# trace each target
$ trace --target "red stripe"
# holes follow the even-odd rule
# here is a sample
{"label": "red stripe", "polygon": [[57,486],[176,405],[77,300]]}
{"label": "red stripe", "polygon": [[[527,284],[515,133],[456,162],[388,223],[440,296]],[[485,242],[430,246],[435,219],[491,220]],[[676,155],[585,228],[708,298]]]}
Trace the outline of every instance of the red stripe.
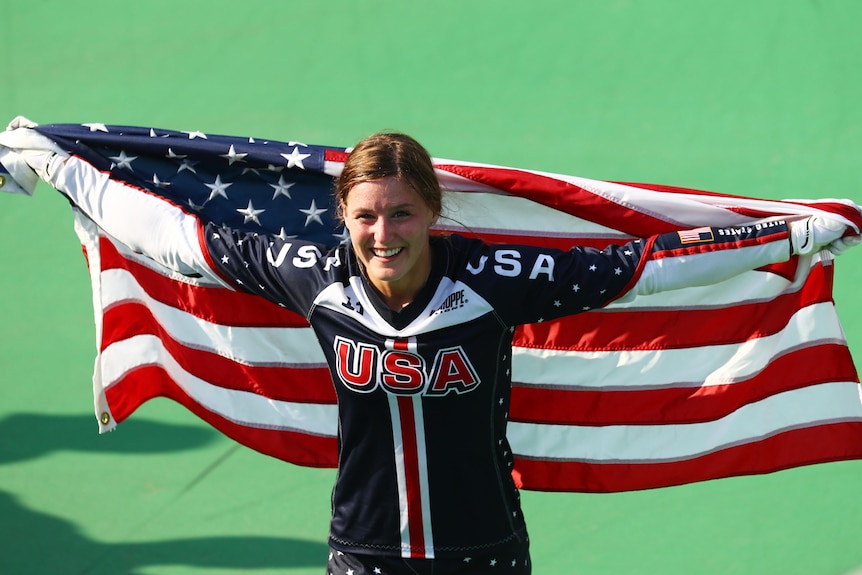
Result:
{"label": "red stripe", "polygon": [[425,558],[423,517],[421,501],[420,477],[417,439],[415,433],[416,423],[411,396],[398,396],[397,401],[401,426],[405,475],[410,544],[410,557],[415,558]]}
{"label": "red stripe", "polygon": [[257,451],[295,464],[316,467],[337,467],[337,438],[316,435],[295,431],[258,428],[233,422],[205,408],[195,401],[178,386],[163,369],[157,366],[148,366],[130,372],[120,381],[106,390],[106,397],[112,413],[118,423],[126,419],[144,402],[160,396],[174,400],[229,437]]}
{"label": "red stripe", "polygon": [[[773,203],[776,209],[767,211],[737,206],[723,208],[755,219],[775,216],[782,213],[787,214],[787,210],[782,208],[782,204],[797,205],[816,208],[828,212],[840,215],[846,218],[862,230],[862,216],[857,209],[841,202],[821,201],[816,200],[804,201],[759,199],[760,201]],[[646,190],[674,194],[698,195],[708,197],[717,197],[737,199],[747,202],[753,198],[743,196],[712,192],[688,188],[654,184],[619,182],[623,185]]]}
{"label": "red stripe", "polygon": [[644,237],[677,230],[678,226],[670,222],[639,212],[632,206],[627,206],[608,200],[571,183],[551,177],[508,168],[467,166],[459,165],[435,165],[436,168],[456,174],[463,177],[537,202],[544,205],[635,237]]}
{"label": "red stripe", "polygon": [[113,306],[103,312],[103,330],[102,351],[112,343],[143,334],[158,336],[167,351],[182,368],[191,374],[216,386],[254,393],[277,400],[308,403],[336,404],[336,397],[328,367],[272,366],[251,366],[242,364],[208,351],[190,348],[173,338],[158,322],[147,307],[136,302]]}
{"label": "red stripe", "polygon": [[797,291],[781,295],[770,301],[735,305],[713,309],[625,310],[602,310],[565,317],[550,321],[522,326],[516,332],[513,344],[517,347],[571,351],[609,351],[675,349],[739,343],[777,333],[786,326],[793,315],[801,309],[814,304],[832,301],[833,266],[818,265],[813,268],[804,285]]}
{"label": "red stripe", "polygon": [[121,269],[129,271],[149,296],[160,302],[207,321],[224,325],[269,327],[273,326],[294,327],[305,327],[309,325],[303,317],[255,295],[232,291],[221,287],[200,287],[173,280],[133,260],[125,258],[107,238],[100,237],[101,266],[103,271],[111,269]]}
{"label": "red stripe", "polygon": [[349,155],[349,153],[343,150],[329,149],[324,150],[324,160],[332,162],[340,162],[342,163],[346,161]]}
{"label": "red stripe", "polygon": [[510,420],[521,422],[595,426],[602,425],[648,425],[696,423],[715,420],[731,413],[743,406],[782,392],[828,382],[859,381],[848,347],[837,344],[826,344],[798,350],[774,360],[761,372],[749,379],[725,385],[685,387],[644,390],[557,390],[514,385],[512,392]]}
{"label": "red stripe", "polygon": [[788,431],[748,444],[731,447],[695,458],[675,462],[655,463],[589,463],[570,461],[526,459],[521,457],[515,457],[515,467],[521,475],[526,489],[549,491],[612,492],[649,489],[726,477],[769,473],[798,466],[862,458],[862,421],[820,425],[815,427]]}

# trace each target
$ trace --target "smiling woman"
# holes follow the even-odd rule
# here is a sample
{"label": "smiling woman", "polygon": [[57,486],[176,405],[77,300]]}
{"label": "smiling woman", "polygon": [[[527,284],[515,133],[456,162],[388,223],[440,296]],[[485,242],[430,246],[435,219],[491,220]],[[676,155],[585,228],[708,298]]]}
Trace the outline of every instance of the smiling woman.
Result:
{"label": "smiling woman", "polygon": [[382,133],[361,141],[350,154],[336,186],[338,210],[348,230],[356,256],[363,265],[368,280],[383,298],[387,306],[396,311],[410,303],[428,279],[431,267],[429,231],[440,215],[442,203],[441,192],[429,154],[415,139],[399,133]]}
{"label": "smiling woman", "polygon": [[406,182],[391,176],[382,179],[363,182],[353,187],[347,197],[343,208],[345,221],[357,259],[362,263],[368,279],[390,308],[397,311],[410,303],[427,280],[431,267],[431,258],[429,242],[429,230],[439,217]]}
{"label": "smiling woman", "polygon": [[29,123],[21,123],[0,141],[10,145],[9,156],[33,169],[116,240],[182,274],[199,277],[266,299],[304,317],[313,328],[328,366],[338,403],[338,472],[332,496],[329,573],[483,573],[498,565],[513,575],[531,573],[529,542],[507,431],[511,399],[513,338],[517,326],[560,318],[658,292],[722,281],[741,273],[827,247],[840,252],[846,223],[815,215],[791,224],[779,219],[763,225],[670,232],[602,248],[574,244],[563,249],[519,244],[491,244],[455,233],[444,238],[429,233],[440,214],[441,192],[429,155],[414,139],[398,134],[380,134],[360,143],[349,155],[336,189],[337,201],[352,240],[333,248],[280,234],[236,229],[107,175],[85,159],[56,146]]}

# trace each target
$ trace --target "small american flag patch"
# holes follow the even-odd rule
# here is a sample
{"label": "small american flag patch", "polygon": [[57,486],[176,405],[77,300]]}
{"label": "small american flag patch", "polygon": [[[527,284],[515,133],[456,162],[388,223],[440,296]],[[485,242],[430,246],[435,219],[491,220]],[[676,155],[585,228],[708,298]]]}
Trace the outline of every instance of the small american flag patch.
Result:
{"label": "small american flag patch", "polygon": [[710,242],[714,240],[712,229],[709,227],[696,228],[696,229],[680,231],[678,233],[680,240],[682,244],[701,242]]}

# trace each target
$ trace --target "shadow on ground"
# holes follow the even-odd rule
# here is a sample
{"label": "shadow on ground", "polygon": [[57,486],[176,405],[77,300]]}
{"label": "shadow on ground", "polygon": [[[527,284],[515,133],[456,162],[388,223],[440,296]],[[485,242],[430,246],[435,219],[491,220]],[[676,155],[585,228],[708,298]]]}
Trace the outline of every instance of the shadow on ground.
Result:
{"label": "shadow on ground", "polygon": [[118,431],[100,435],[93,417],[28,413],[17,413],[0,419],[0,465],[30,460],[55,452],[70,451],[125,454],[166,453],[200,448],[214,440],[218,435],[217,431],[204,427],[161,423],[140,419],[124,422]]}
{"label": "shadow on ground", "polygon": [[59,573],[79,575],[102,573],[123,573],[135,575],[141,568],[164,565],[245,570],[321,566],[325,565],[328,549],[325,544],[286,538],[254,536],[189,538],[158,542],[126,543],[103,543],[87,538],[77,527],[65,520],[26,508],[11,494],[0,490],[0,574],[9,575],[44,573]]}

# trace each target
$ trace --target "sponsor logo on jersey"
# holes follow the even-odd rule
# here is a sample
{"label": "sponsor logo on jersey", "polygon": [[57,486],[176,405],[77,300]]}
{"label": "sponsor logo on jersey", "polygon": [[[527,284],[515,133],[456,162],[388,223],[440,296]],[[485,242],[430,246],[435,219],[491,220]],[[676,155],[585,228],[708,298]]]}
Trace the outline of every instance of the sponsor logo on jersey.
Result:
{"label": "sponsor logo on jersey", "polygon": [[461,289],[453,292],[447,296],[447,297],[439,307],[432,311],[430,315],[434,316],[464,307],[468,301],[465,294],[465,290]]}
{"label": "sponsor logo on jersey", "polygon": [[481,383],[478,374],[461,346],[455,346],[438,350],[432,364],[428,366],[424,358],[396,340],[383,350],[371,343],[355,341],[338,335],[334,341],[336,372],[342,383],[350,390],[360,393],[370,393],[381,387],[388,393],[403,395],[423,394],[429,396],[444,396],[451,392],[460,394],[472,391]]}

